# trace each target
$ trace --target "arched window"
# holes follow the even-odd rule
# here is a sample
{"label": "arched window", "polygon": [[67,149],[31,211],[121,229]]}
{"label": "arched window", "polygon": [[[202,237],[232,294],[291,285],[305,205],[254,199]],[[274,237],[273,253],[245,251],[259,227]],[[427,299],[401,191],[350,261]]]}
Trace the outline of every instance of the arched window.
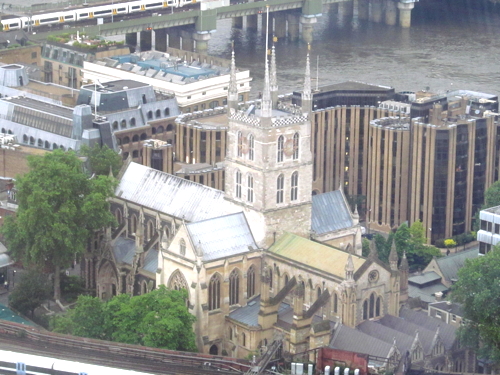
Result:
{"label": "arched window", "polygon": [[217,101],[213,101],[209,103],[209,108],[213,109],[219,106],[219,102]]}
{"label": "arched window", "polygon": [[30,145],[35,145],[35,138],[34,137],[30,137]]}
{"label": "arched window", "polygon": [[139,152],[138,150],[134,150],[132,153],[132,158],[138,158],[139,156]]}
{"label": "arched window", "polygon": [[237,135],[237,155],[238,157],[242,157],[243,151],[243,137],[241,132],[238,132]]}
{"label": "arched window", "polygon": [[373,318],[375,315],[375,296],[373,292],[370,296],[369,303],[369,318]]}
{"label": "arched window", "polygon": [[117,142],[118,145],[122,145],[122,141],[121,138],[116,138]]}
{"label": "arched window", "polygon": [[65,147],[62,145],[60,145],[59,148],[64,151],[65,151]]}
{"label": "arched window", "polygon": [[9,129],[8,132],[8,134],[13,134],[12,130]]}
{"label": "arched window", "polygon": [[333,311],[334,313],[338,313],[338,297],[336,293],[334,293],[333,296]]}
{"label": "arched window", "polygon": [[134,117],[130,119],[130,124],[132,127],[136,126],[136,120]]}
{"label": "arched window", "polygon": [[2,133],[4,133],[5,135],[6,131],[5,128],[2,128]]}
{"label": "arched window", "polygon": [[242,333],[242,346],[245,347],[246,345],[246,334],[244,333]]}
{"label": "arched window", "polygon": [[120,127],[123,128],[121,129],[126,128],[126,121],[127,120],[123,119],[120,124]]}
{"label": "arched window", "polygon": [[137,142],[139,141],[139,137],[136,133],[132,138],[132,142]]}
{"label": "arched window", "polygon": [[299,157],[299,133],[295,133],[293,137],[293,160],[297,160]]}
{"label": "arched window", "polygon": [[249,174],[247,177],[247,201],[251,203],[253,202],[254,197],[253,193],[254,193],[253,189],[253,185],[254,181],[253,180],[253,176]]}
{"label": "arched window", "polygon": [[255,294],[255,271],[253,266],[251,266],[248,271],[247,274],[247,298],[249,298]]}
{"label": "arched window", "polygon": [[147,229],[146,236],[146,240],[149,241],[154,235],[154,225],[152,220],[148,220],[146,228]]}
{"label": "arched window", "polygon": [[229,340],[233,340],[233,329],[231,328],[229,328]]}
{"label": "arched window", "polygon": [[29,139],[27,135],[25,135],[27,134],[23,135],[23,143],[28,143]]}
{"label": "arched window", "polygon": [[137,219],[136,215],[132,215],[131,217],[130,224],[130,229],[129,227],[130,233],[131,235],[135,235],[135,234],[137,230]]}
{"label": "arched window", "polygon": [[321,287],[318,287],[317,290],[317,299],[319,299],[322,293]]}
{"label": "arched window", "polygon": [[282,174],[280,174],[277,179],[277,184],[276,199],[276,203],[278,204],[283,203],[284,197],[284,175]]}
{"label": "arched window", "polygon": [[209,350],[209,354],[212,355],[218,355],[218,349],[217,345],[213,344],[210,348]]}
{"label": "arched window", "polygon": [[157,128],[153,127],[151,128],[153,136],[155,133],[156,135],[156,129]]}
{"label": "arched window", "polygon": [[123,138],[123,144],[129,144],[130,142],[130,138],[127,136]]}
{"label": "arched window", "polygon": [[285,283],[283,284],[287,285],[289,281],[289,278],[287,274],[286,275],[285,273],[284,278]]}
{"label": "arched window", "polygon": [[273,286],[273,272],[272,268],[269,268],[269,287],[272,288]]}
{"label": "arched window", "polygon": [[52,148],[53,150],[58,149],[58,145],[55,143],[53,143]]}
{"label": "arched window", "polygon": [[189,292],[186,280],[183,275],[179,270],[176,270],[172,275],[168,283],[168,288],[174,290],[181,290],[183,289]]}
{"label": "arched window", "polygon": [[377,317],[381,315],[380,311],[381,313],[381,297],[378,297],[376,301],[375,314],[376,318]]}
{"label": "arched window", "polygon": [[118,130],[118,121],[114,121],[112,126],[113,128],[113,130]]}
{"label": "arched window", "polygon": [[291,201],[296,201],[298,198],[298,172],[294,172],[291,177]]}
{"label": "arched window", "polygon": [[185,256],[186,252],[186,244],[183,238],[182,240],[181,238],[180,243],[180,254],[181,256]]}
{"label": "arched window", "polygon": [[368,318],[368,302],[366,299],[363,304],[363,320],[367,320]]}
{"label": "arched window", "polygon": [[147,134],[146,133],[142,133],[140,136],[140,140],[146,140],[147,136]]}
{"label": "arched window", "polygon": [[45,147],[46,149],[50,149],[50,143],[47,141],[45,141]]}
{"label": "arched window", "polygon": [[42,139],[38,139],[38,147],[43,147],[43,140]]}
{"label": "arched window", "polygon": [[148,111],[147,114],[147,119],[153,119],[153,113],[152,111]]}
{"label": "arched window", "polygon": [[284,138],[283,136],[279,136],[277,144],[277,162],[283,162],[284,150]]}
{"label": "arched window", "polygon": [[155,113],[155,117],[158,118],[162,117],[161,116],[161,110],[159,109],[157,109]]}
{"label": "arched window", "polygon": [[164,112],[165,116],[169,116],[170,114],[170,109],[169,108],[165,108]]}
{"label": "arched window", "polygon": [[229,277],[229,304],[232,305],[239,303],[239,273],[237,269],[234,269],[231,273]]}
{"label": "arched window", "polygon": [[242,194],[242,174],[238,169],[236,172],[236,173],[235,194],[236,198],[241,198]]}
{"label": "arched window", "polygon": [[118,207],[115,211],[115,215],[116,221],[119,223],[117,224],[121,224],[123,219],[121,210]]}
{"label": "arched window", "polygon": [[146,96],[144,93],[142,96],[142,100],[143,104],[146,104],[147,102]]}
{"label": "arched window", "polygon": [[209,284],[209,295],[208,300],[209,298],[209,310],[213,310],[221,308],[220,307],[220,277],[217,273],[211,277]]}
{"label": "arched window", "polygon": [[253,135],[251,133],[248,137],[248,156],[249,160],[254,160],[254,152],[255,140]]}
{"label": "arched window", "polygon": [[166,131],[169,132],[174,130],[174,125],[172,124],[168,124],[166,128]]}
{"label": "arched window", "polygon": [[163,126],[159,126],[157,129],[157,133],[160,134],[158,133],[162,133],[164,132],[164,128]]}

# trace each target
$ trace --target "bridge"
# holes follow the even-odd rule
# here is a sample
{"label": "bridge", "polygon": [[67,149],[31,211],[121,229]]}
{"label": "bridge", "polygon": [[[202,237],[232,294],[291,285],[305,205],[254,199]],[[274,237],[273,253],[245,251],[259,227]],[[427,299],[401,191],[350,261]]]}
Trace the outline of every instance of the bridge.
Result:
{"label": "bridge", "polygon": [[[243,17],[246,17],[247,28],[257,29],[258,23],[258,15],[269,11],[270,17],[270,25],[274,24],[274,35],[279,38],[287,37],[294,41],[300,37],[307,42],[312,42],[313,25],[317,22],[317,17],[321,16],[324,3],[336,8],[345,15],[352,15],[362,19],[369,19],[375,22],[384,22],[389,25],[395,25],[399,16],[400,27],[407,28],[411,26],[411,11],[416,0],[267,0],[235,4],[207,10],[194,9],[115,22],[98,25],[72,28],[72,32],[88,35],[105,37],[125,34],[128,45],[136,45],[138,50],[151,48],[166,52],[167,34],[170,47],[181,48],[187,50],[202,52],[207,49],[207,45],[212,33],[216,31],[217,20],[231,18],[235,27],[243,28]],[[54,35],[53,30],[52,32],[35,34],[33,39],[44,40],[49,34]],[[263,33],[266,31],[266,17],[261,17]]]}

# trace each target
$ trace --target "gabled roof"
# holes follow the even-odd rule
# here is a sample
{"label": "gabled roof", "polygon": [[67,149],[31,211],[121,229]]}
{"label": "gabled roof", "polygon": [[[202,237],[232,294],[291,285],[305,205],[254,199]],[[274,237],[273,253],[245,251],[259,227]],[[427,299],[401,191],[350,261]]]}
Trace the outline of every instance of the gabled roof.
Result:
{"label": "gabled roof", "polygon": [[258,248],[243,212],[237,213],[196,222],[187,224],[186,227],[195,250],[205,261],[209,261],[247,252],[259,249]]}
{"label": "gabled roof", "polygon": [[[285,233],[269,248],[269,252],[305,265],[337,276],[343,278],[345,277],[345,271],[344,269],[348,259],[349,253],[290,233]],[[366,260],[363,258],[353,254],[352,258],[355,270],[361,267]]]}
{"label": "gabled roof", "polygon": [[388,344],[392,345],[395,341],[400,353],[404,353],[410,350],[415,338],[416,332],[412,335],[394,329],[389,325],[384,325],[379,321],[365,321],[360,324],[356,327],[360,331],[385,342]]}
{"label": "gabled roof", "polygon": [[329,192],[312,196],[312,218],[311,225],[313,232],[319,235],[347,228],[352,227],[353,223],[352,217],[348,206],[341,191],[339,190]]}
{"label": "gabled roof", "polygon": [[141,268],[146,271],[155,274],[158,268],[158,250],[154,249],[150,249],[146,254],[144,260],[144,266]]}
{"label": "gabled roof", "polygon": [[359,330],[343,325],[339,325],[335,330],[334,334],[330,343],[329,347],[342,350],[371,355],[384,358],[388,358],[393,344],[389,344],[375,337],[373,337]]}
{"label": "gabled roof", "polygon": [[457,303],[453,303],[449,301],[439,301],[441,302],[436,302],[429,304],[429,308],[434,308],[438,309],[457,315],[461,317],[463,316],[463,312],[462,305]]}
{"label": "gabled roof", "polygon": [[445,280],[449,281],[457,279],[458,270],[463,267],[466,259],[472,259],[478,257],[478,248],[473,249],[464,251],[456,253],[443,257],[437,259],[436,261],[442,273]]}
{"label": "gabled roof", "polygon": [[123,263],[131,265],[133,261],[133,258],[135,254],[135,241],[127,238],[122,237],[118,237],[114,242],[112,246],[113,253],[117,264]]}
{"label": "gabled roof", "polygon": [[190,222],[203,220],[219,216],[225,213],[226,203],[224,199],[224,192],[178,177],[132,162],[126,168],[115,192],[116,197],[132,202],[137,204]]}
{"label": "gabled roof", "polygon": [[439,276],[436,272],[432,271],[431,272],[427,272],[409,277],[408,280],[409,283],[417,285],[422,285],[434,282],[441,280],[441,276]]}
{"label": "gabled roof", "polygon": [[439,283],[433,284],[427,286],[421,287],[413,285],[408,285],[408,294],[410,298],[420,298],[421,301],[428,303],[435,302],[435,296],[434,298],[435,293],[440,292],[446,292],[449,288],[440,282]]}

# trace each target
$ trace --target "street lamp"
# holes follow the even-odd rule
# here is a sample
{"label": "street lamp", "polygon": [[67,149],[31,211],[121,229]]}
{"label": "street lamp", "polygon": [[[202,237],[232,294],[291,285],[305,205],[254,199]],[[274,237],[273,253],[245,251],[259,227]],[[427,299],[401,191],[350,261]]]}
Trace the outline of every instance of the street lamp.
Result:
{"label": "street lamp", "polygon": [[15,276],[17,271],[15,270],[13,270],[13,277],[12,284],[12,288],[14,288],[15,284]]}

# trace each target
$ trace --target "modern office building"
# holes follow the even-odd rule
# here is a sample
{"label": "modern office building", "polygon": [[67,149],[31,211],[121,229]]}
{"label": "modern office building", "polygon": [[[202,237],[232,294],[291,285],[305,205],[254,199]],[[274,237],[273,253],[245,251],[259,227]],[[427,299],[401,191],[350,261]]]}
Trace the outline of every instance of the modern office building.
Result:
{"label": "modern office building", "polygon": [[479,253],[483,255],[492,250],[493,247],[497,245],[500,241],[500,206],[497,206],[481,210],[479,215],[480,221],[480,228],[477,234],[477,239],[479,243]]}

